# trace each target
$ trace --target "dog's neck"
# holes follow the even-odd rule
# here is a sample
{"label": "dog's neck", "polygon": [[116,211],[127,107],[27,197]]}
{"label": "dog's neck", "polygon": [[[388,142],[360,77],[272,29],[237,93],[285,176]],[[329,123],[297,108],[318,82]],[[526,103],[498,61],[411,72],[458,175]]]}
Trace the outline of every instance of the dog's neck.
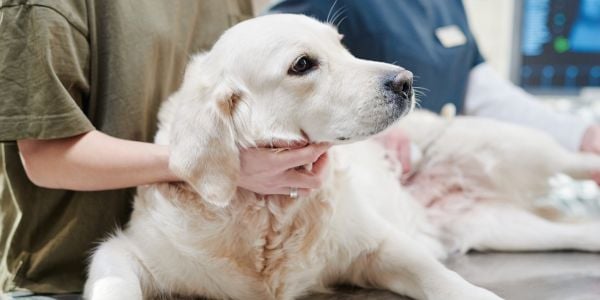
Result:
{"label": "dog's neck", "polygon": [[[277,275],[289,264],[289,260],[303,260],[314,256],[314,252],[326,235],[334,212],[335,200],[333,194],[338,176],[334,176],[335,167],[331,163],[325,171],[323,188],[315,190],[308,195],[294,199],[284,195],[274,196],[263,196],[241,188],[237,190],[234,198],[227,207],[216,207],[202,200],[192,187],[184,183],[170,184],[161,184],[139,188],[142,202],[148,201],[146,207],[162,207],[161,201],[173,217],[168,219],[178,219],[177,224],[165,223],[164,228],[182,227],[180,234],[168,236],[171,242],[179,247],[186,244],[193,256],[193,249],[202,249],[203,253],[227,259],[249,274],[276,285],[273,281],[287,280]],[[165,209],[160,209],[160,215],[165,214]]]}

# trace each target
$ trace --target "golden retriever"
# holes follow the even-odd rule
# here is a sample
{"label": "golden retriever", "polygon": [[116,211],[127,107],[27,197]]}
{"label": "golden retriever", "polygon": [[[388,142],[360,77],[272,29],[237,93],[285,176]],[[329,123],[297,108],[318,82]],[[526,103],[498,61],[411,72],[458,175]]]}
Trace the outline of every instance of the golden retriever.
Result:
{"label": "golden retriever", "polygon": [[[544,192],[547,177],[558,171],[585,177],[592,168],[600,169],[600,160],[594,156],[568,153],[541,132],[481,119],[458,117],[447,121],[431,114],[413,113],[395,125],[403,127],[423,150],[423,157],[404,187],[399,182],[401,168],[380,144],[367,139],[389,127],[410,111],[414,103],[411,73],[397,66],[354,58],[342,45],[336,29],[302,15],[270,15],[246,21],[226,31],[210,51],[192,58],[180,89],[168,99],[160,113],[160,128],[155,142],[171,146],[171,166],[187,183],[140,186],[129,226],[102,243],[93,256],[85,289],[86,300],[142,299],[159,295],[198,296],[221,299],[292,299],[342,283],[385,289],[418,299],[463,300],[501,299],[491,292],[471,284],[439,262],[449,253],[471,249],[524,250],[578,249],[600,251],[599,223],[561,224],[547,221],[527,211],[534,198]],[[264,196],[236,187],[240,149],[274,140],[306,140],[338,144],[329,151],[330,162],[323,187],[306,197]]]}

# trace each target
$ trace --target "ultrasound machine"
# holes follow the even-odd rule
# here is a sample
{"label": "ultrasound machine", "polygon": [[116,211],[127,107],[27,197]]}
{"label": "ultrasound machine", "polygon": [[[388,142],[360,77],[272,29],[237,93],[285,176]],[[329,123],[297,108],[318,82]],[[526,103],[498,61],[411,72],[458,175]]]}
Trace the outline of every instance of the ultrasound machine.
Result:
{"label": "ultrasound machine", "polygon": [[[542,99],[549,105],[560,111],[573,113],[589,121],[600,122],[600,0],[515,0],[515,22],[512,54],[511,77],[514,83]],[[552,193],[544,201],[576,215],[585,215],[591,212],[600,217],[600,189],[592,182],[578,182],[564,175],[558,175],[551,180]]]}

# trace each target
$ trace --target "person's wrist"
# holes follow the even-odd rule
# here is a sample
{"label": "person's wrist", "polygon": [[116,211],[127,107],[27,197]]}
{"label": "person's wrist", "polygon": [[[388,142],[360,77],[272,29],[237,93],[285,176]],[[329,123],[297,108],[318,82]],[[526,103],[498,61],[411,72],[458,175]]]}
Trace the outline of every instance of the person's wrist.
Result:
{"label": "person's wrist", "polygon": [[160,173],[160,182],[169,182],[182,181],[171,169],[169,165],[170,151],[169,147],[160,145],[157,149],[157,153],[156,156],[158,161]]}

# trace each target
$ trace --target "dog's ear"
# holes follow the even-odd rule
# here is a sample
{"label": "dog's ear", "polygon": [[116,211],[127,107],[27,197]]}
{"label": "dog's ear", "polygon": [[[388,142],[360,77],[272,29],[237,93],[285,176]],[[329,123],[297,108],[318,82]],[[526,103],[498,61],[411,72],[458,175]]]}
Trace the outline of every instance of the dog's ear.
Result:
{"label": "dog's ear", "polygon": [[[173,172],[192,186],[203,200],[220,207],[227,206],[236,192],[240,166],[239,151],[235,141],[235,130],[232,119],[235,107],[240,100],[241,95],[231,85],[224,81],[213,85],[206,82],[194,82],[191,87],[189,82],[185,82],[180,90],[168,101],[176,101],[176,110],[169,135],[170,157],[169,166]],[[186,81],[191,75],[186,74]]]}

